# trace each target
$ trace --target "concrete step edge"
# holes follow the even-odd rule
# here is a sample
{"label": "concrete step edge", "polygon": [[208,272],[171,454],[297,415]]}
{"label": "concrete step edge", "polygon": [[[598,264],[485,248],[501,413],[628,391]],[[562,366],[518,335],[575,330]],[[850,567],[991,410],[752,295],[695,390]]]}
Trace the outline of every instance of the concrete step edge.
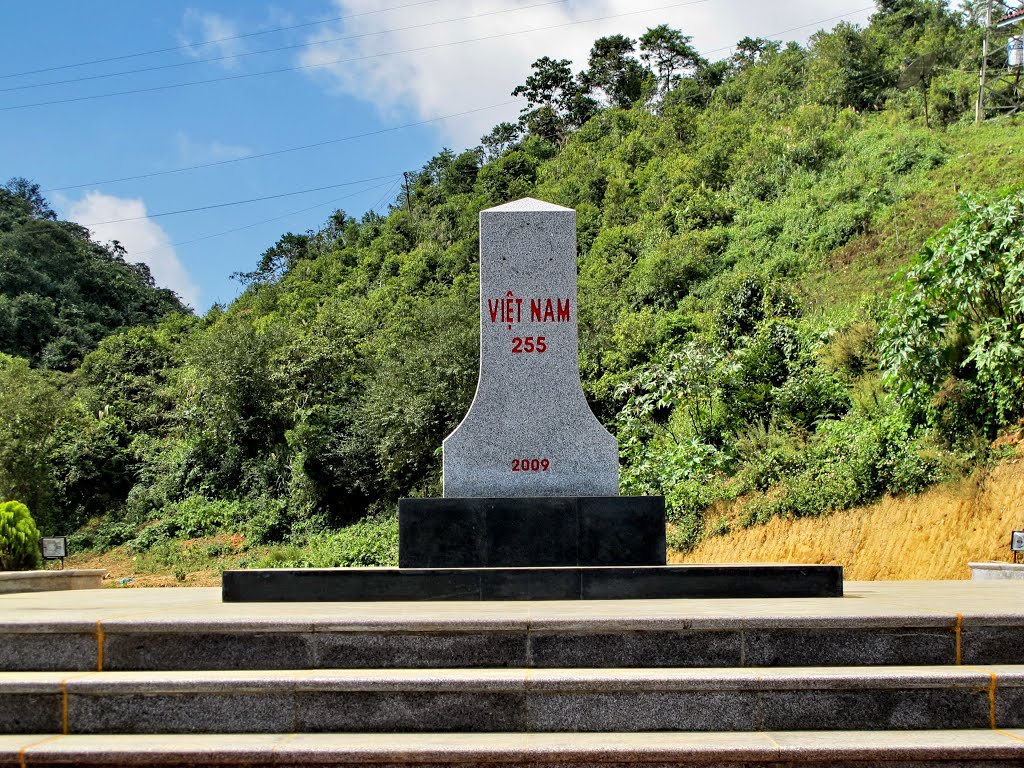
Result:
{"label": "concrete step edge", "polygon": [[905,666],[721,668],[684,668],[404,669],[396,668],[372,669],[52,672],[0,672],[0,695],[60,693],[79,694],[158,693],[332,691],[474,691],[603,692],[703,691],[840,690],[938,688],[1017,688],[1024,688],[1024,665],[993,665],[985,666]]}
{"label": "concrete step edge", "polygon": [[[264,618],[242,617],[192,617],[177,619],[162,615],[115,616],[81,619],[0,619],[0,635],[42,633],[93,634],[99,621],[106,633],[142,634],[146,633],[189,634],[202,632],[217,633],[429,633],[494,632],[518,634],[567,631],[611,633],[641,631],[696,632],[837,629],[946,629],[981,627],[1019,627],[1024,625],[1024,615],[1016,613],[957,616],[953,613],[900,613],[833,615],[801,615],[781,613],[777,615],[635,616],[557,616],[490,618],[459,615],[413,619],[397,616],[375,618],[368,616],[308,618],[295,618],[283,615]],[[328,605],[362,605],[338,603]]]}
{"label": "concrete step edge", "polygon": [[1024,760],[1024,730],[885,731],[881,732],[835,731],[736,733],[402,734],[256,734],[55,736],[51,735],[0,736],[0,765],[113,764],[136,765],[184,764],[422,764],[499,763],[582,764],[618,763],[786,762],[891,761]]}

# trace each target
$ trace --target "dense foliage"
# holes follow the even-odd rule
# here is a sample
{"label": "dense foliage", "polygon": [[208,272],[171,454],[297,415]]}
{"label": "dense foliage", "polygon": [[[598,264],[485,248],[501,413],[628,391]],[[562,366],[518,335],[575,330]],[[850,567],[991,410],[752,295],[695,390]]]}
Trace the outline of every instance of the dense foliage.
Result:
{"label": "dense foliage", "polygon": [[964,196],[962,216],[925,245],[925,249],[906,274],[904,288],[893,298],[883,346],[883,364],[893,388],[904,402],[924,410],[939,434],[952,444],[980,427],[988,438],[1024,412],[1024,200],[1024,192],[1019,191],[991,201]]}
{"label": "dense foliage", "polygon": [[[783,515],[814,515],[864,502],[886,492],[911,492],[986,455],[987,435],[1020,417],[1020,281],[1019,196],[990,204],[971,197],[968,216],[927,247],[889,310],[886,280],[953,214],[953,179],[987,192],[1024,160],[1006,149],[1020,138],[1015,123],[970,127],[978,26],[939,0],[885,0],[865,30],[844,24],[814,36],[807,47],[747,38],[727,61],[705,61],[681,31],[659,25],[636,41],[617,35],[596,41],[582,73],[565,60],[542,57],[519,89],[528,103],[518,124],[502,123],[467,152],[441,151],[420,170],[387,216],[333,214],[321,231],[285,235],[240,277],[247,287],[240,299],[199,319],[178,314],[106,335],[70,374],[46,370],[49,340],[27,348],[0,359],[0,495],[30,499],[46,532],[84,527],[78,544],[168,553],[169,542],[232,532],[252,543],[310,544],[275,556],[280,563],[370,564],[394,561],[396,497],[440,493],[440,441],[460,421],[474,392],[478,361],[477,217],[480,210],[527,194],[576,209],[578,215],[581,363],[585,390],[598,417],[620,437],[623,493],[662,493],[668,499],[674,547],[691,547],[701,536]],[[935,53],[935,74],[928,83],[929,128],[921,91],[895,89],[904,59]],[[957,387],[963,403],[999,394],[987,410],[935,404]],[[70,232],[71,226],[34,214],[34,226]],[[10,305],[21,293],[5,287],[0,299]],[[939,356],[918,335],[926,327]]]}
{"label": "dense foliage", "polygon": [[86,229],[72,222],[60,221],[41,195],[38,185],[16,177],[0,188],[0,352],[29,359],[35,365],[63,371],[75,369],[102,338],[123,327],[153,322],[171,311],[185,311],[175,293],[155,286],[147,266],[125,261],[125,251],[116,242],[108,248],[92,241]]}

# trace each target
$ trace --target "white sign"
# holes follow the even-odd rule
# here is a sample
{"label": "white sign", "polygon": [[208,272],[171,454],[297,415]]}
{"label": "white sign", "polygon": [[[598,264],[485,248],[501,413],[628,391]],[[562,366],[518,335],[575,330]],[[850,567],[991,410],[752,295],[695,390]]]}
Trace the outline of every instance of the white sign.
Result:
{"label": "white sign", "polygon": [[61,559],[67,556],[67,537],[45,537],[41,539],[42,549],[42,557],[45,559]]}
{"label": "white sign", "polygon": [[1015,552],[1020,552],[1024,551],[1024,531],[1015,531],[1012,533],[1011,546],[1011,550]]}

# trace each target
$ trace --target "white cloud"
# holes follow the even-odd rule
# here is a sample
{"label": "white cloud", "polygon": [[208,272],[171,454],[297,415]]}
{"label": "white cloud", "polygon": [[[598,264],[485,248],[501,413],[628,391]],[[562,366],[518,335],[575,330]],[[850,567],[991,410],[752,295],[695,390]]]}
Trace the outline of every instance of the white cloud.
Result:
{"label": "white cloud", "polygon": [[[363,14],[320,29],[307,39],[308,44],[299,55],[299,63],[307,66],[482,37],[493,39],[340,63],[309,70],[309,74],[336,92],[349,94],[375,104],[388,117],[411,113],[423,119],[499,103],[530,73],[530,63],[544,55],[572,59],[576,71],[584,68],[591,43],[600,36],[621,33],[637,38],[648,28],[665,22],[693,37],[695,46],[702,52],[729,46],[745,36],[766,36],[831,16],[859,10],[849,20],[862,23],[870,13],[867,0],[822,3],[818,0],[789,0],[783,4],[749,0],[714,0],[678,5],[670,0],[572,0],[556,3],[533,0],[480,0],[451,11],[430,3],[389,13],[366,13],[379,9],[379,0],[331,0],[340,15]],[[515,105],[445,121],[441,133],[458,148],[472,145],[497,122],[517,116]],[[524,30],[562,25],[610,16],[615,18],[523,34],[508,34]],[[805,40],[815,30],[813,26],[783,34],[783,39]],[[446,24],[418,26],[469,15],[476,17]],[[326,42],[334,37],[364,35],[354,39]],[[728,50],[709,54],[712,59],[728,55]],[[663,8],[649,13],[632,13],[644,8]],[[514,8],[514,12],[494,13]]]}
{"label": "white cloud", "polygon": [[238,159],[252,155],[252,149],[242,145],[236,145],[222,142],[218,140],[205,141],[195,140],[182,130],[175,135],[174,141],[177,149],[180,165],[190,165]]}
{"label": "white cloud", "polygon": [[[146,206],[142,199],[121,198],[90,190],[81,199],[67,206],[68,219],[88,226],[94,239],[100,242],[119,241],[127,251],[126,259],[131,262],[144,263],[149,267],[157,285],[173,289],[189,306],[198,307],[199,289],[179,259],[166,232],[150,218],[136,218],[146,216]],[[112,221],[120,219],[137,219],[113,224],[91,224],[95,222]]]}
{"label": "white cloud", "polygon": [[218,63],[225,68],[232,69],[236,67],[238,62],[234,57],[246,51],[243,41],[237,38],[239,30],[235,22],[217,13],[188,8],[184,14],[181,28],[178,33],[178,39],[188,57],[195,59],[203,58],[226,57]]}

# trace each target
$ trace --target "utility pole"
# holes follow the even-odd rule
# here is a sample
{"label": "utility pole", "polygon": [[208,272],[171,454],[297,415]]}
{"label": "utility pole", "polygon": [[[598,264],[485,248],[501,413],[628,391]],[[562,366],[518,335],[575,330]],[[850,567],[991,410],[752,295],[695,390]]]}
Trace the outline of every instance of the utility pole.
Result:
{"label": "utility pole", "polygon": [[991,26],[992,10],[993,0],[986,0],[985,24],[985,28],[983,40],[983,53],[980,72],[980,79],[978,96],[976,104],[976,124],[980,125],[984,119],[985,105],[984,106],[987,74],[987,66],[989,54],[989,38]]}
{"label": "utility pole", "polygon": [[411,201],[409,183],[409,172],[403,172],[404,185],[405,193],[405,197],[407,212],[411,213]]}
{"label": "utility pole", "polygon": [[1018,42],[1024,32],[1024,0],[985,0],[985,24],[976,117],[976,123],[981,124],[989,115],[1005,116],[1024,113],[1024,89],[1022,85],[1022,67],[1018,65]]}

